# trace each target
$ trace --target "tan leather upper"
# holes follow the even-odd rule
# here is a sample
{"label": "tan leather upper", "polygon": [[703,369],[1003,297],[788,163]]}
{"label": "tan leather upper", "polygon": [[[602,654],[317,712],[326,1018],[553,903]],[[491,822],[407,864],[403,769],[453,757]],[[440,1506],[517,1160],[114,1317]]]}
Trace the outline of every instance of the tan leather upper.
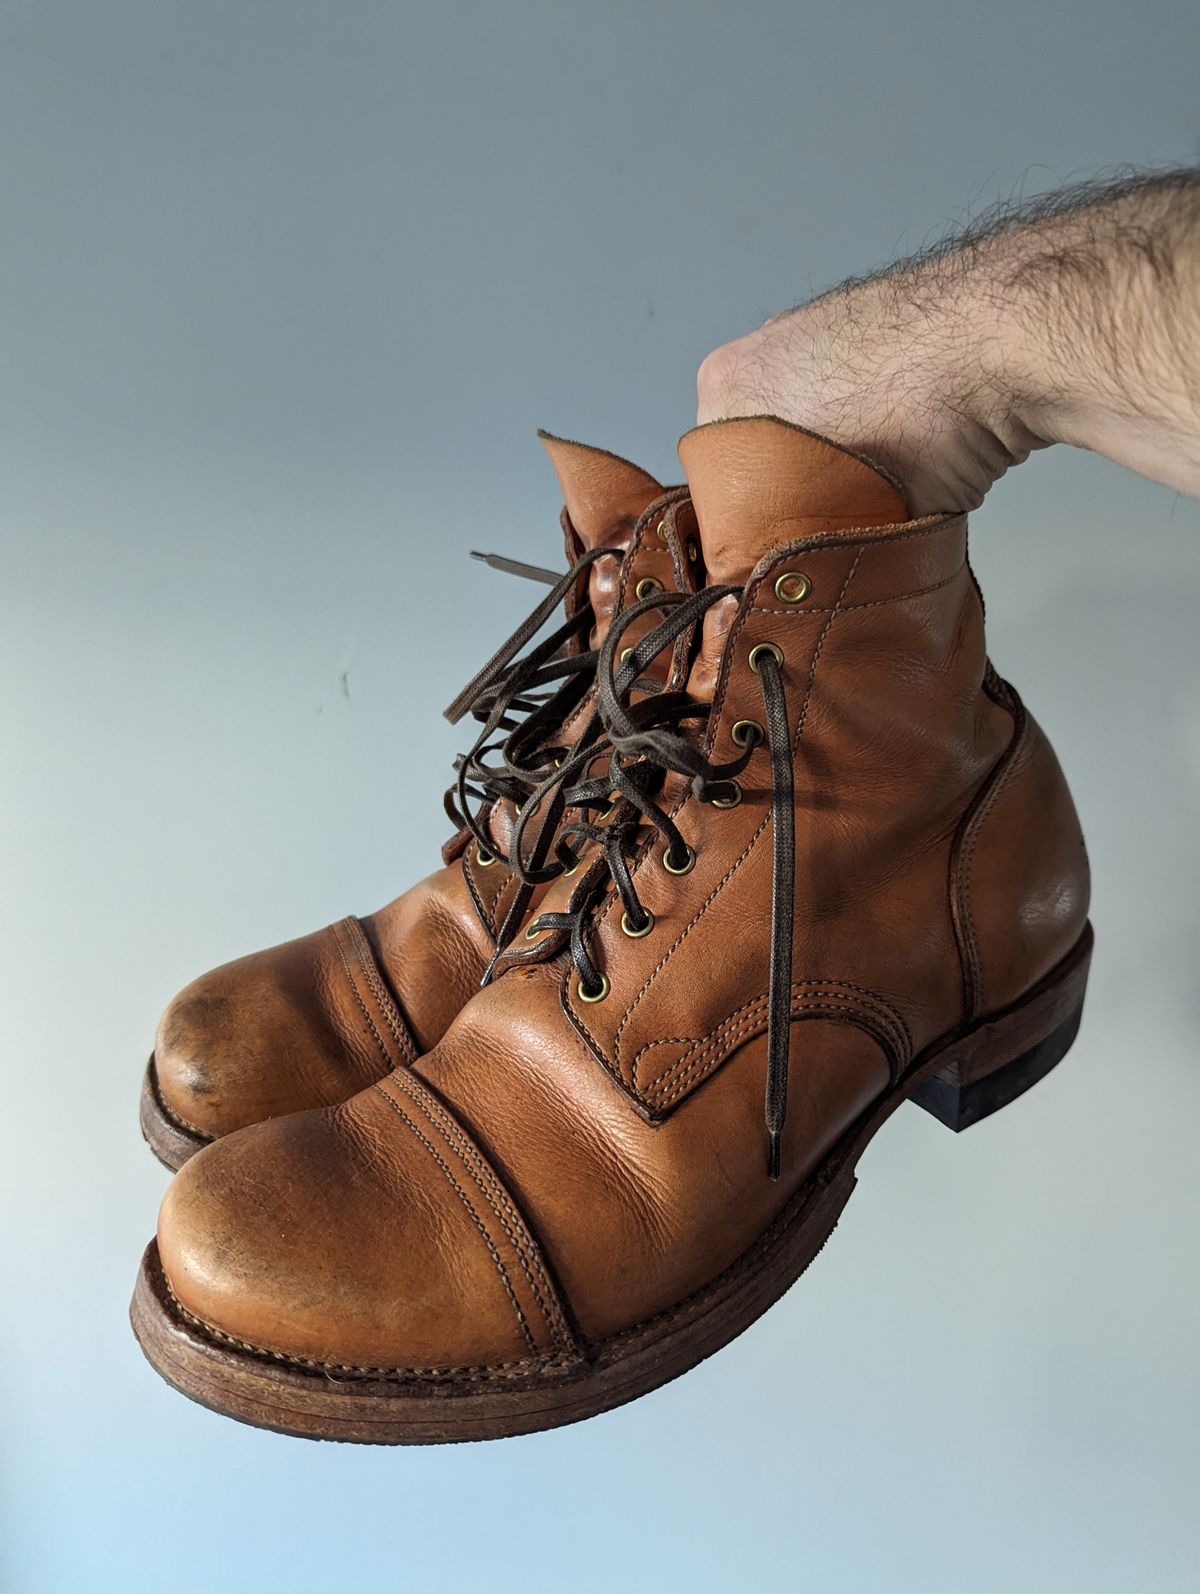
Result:
{"label": "tan leather upper", "polygon": [[[504,861],[512,819],[511,806],[501,803],[490,818],[496,849],[488,863],[465,832],[447,848],[445,865],[377,912],[360,920],[349,918],[292,942],[249,955],[206,974],[179,993],[164,1012],[156,1037],[154,1069],[165,1107],[188,1128],[212,1137],[272,1116],[335,1103],[434,1045],[476,990],[518,883]],[[568,562],[598,545],[629,549],[639,521],[653,504],[670,499],[648,473],[608,452],[541,434],[564,494],[563,526]],[[671,590],[691,580],[684,550],[656,535],[659,518],[648,519],[626,561],[603,559],[591,567],[587,597],[592,606],[594,640],[602,639],[617,605],[648,576]],[[568,744],[578,736],[587,717],[585,704],[563,730]]]}
{"label": "tan leather upper", "polygon": [[[697,860],[690,874],[667,874],[657,836],[633,865],[638,895],[656,921],[644,939],[624,935],[613,894],[597,908],[589,945],[611,988],[606,1000],[584,1004],[558,932],[545,934],[467,1005],[436,1047],[335,1109],[245,1131],[202,1153],[177,1178],[164,1205],[158,1237],[167,1279],[184,1309],[219,1332],[286,1356],[333,1364],[393,1368],[483,1366],[551,1357],[627,1330],[713,1280],[754,1242],[844,1132],[932,1042],[1029,990],[1075,945],[1087,920],[1088,872],[1075,811],[1048,742],[986,661],[981,600],[967,561],[963,516],[906,521],[893,489],[862,462],[781,422],[727,422],[691,433],[681,447],[693,498],[668,514],[700,542],[704,566],[743,590],[709,610],[690,688],[713,703],[706,736],[715,755],[731,757],[734,722],[763,716],[761,685],[747,658],[759,642],[780,648],[794,755],[797,852],[789,1098],[779,1182],[765,1177],[763,1128],[772,842],[769,752],[760,745],[741,778],[743,802],[726,810],[696,799],[685,780],[671,778],[668,803]],[[775,593],[782,576],[807,576],[808,597],[789,604]],[[582,888],[578,878],[553,884],[542,909]]]}

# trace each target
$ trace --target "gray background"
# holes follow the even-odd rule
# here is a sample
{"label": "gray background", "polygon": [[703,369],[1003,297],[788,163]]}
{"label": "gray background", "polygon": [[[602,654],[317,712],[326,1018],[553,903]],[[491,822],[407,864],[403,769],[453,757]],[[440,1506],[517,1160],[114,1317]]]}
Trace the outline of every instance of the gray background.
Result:
{"label": "gray background", "polygon": [[1085,1031],[1069,1062],[1013,1110],[958,1138],[915,1110],[899,1114],[869,1153],[835,1241],[797,1288],[738,1343],[676,1385],[589,1425],[505,1444],[396,1453],[308,1444],[238,1427],[174,1396],[143,1363],[125,1323],[126,1299],[166,1181],[135,1129],[136,1090],[158,1010],[176,987],[216,961],[381,903],[435,862],[445,770],[458,740],[437,711],[531,602],[530,589],[467,562],[470,545],[557,559],[557,490],[533,434],[538,424],[605,445],[673,476],[673,440],[692,420],[694,370],[707,349],[828,282],[886,259],[989,200],[1116,164],[1197,157],[1200,15],[1193,0],[1137,4],[516,4],[42,3],[0,5],[0,746],[3,750],[0,969],[3,1057],[0,1584],[7,1590],[452,1590],[771,1589],[1159,1594],[1196,1588],[1200,1188],[1197,1009],[1200,507],[1087,456],[1052,452],[1001,484],[973,526],[995,657],[1052,733],[1073,783],[1094,857],[1098,948]]}

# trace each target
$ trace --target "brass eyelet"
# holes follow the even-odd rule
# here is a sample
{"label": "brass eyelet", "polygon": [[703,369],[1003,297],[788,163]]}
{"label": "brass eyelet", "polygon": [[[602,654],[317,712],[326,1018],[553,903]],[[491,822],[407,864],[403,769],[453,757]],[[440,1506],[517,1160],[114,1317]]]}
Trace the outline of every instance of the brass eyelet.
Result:
{"label": "brass eyelet", "polygon": [[665,544],[667,540],[666,529],[666,517],[664,516],[658,523],[656,527],[656,534],[661,543]]}
{"label": "brass eyelet", "polygon": [[527,940],[535,940],[542,932],[542,927],[540,919],[534,919],[526,928],[524,933]]}
{"label": "brass eyelet", "polygon": [[727,782],[732,788],[732,792],[729,796],[710,798],[711,806],[721,809],[729,809],[737,806],[742,802],[743,793],[740,784],[736,781]]}
{"label": "brass eyelet", "polygon": [[647,576],[638,581],[635,590],[636,598],[644,599],[654,594],[664,591],[663,583],[651,576]]}
{"label": "brass eyelet", "polygon": [[600,984],[593,992],[587,992],[582,984],[582,980],[577,978],[576,985],[576,993],[580,1001],[590,1004],[600,1002],[607,997],[611,989],[609,978],[603,973],[599,975]]}
{"label": "brass eyelet", "polygon": [[682,876],[690,873],[696,863],[696,854],[689,845],[686,849],[687,856],[683,866],[676,866],[671,862],[670,847],[664,850],[662,857],[663,865],[667,872],[676,876]]}
{"label": "brass eyelet", "polygon": [[622,665],[631,657],[634,651],[634,647],[627,647],[621,650],[619,657],[619,661]]}
{"label": "brass eyelet", "polygon": [[764,654],[772,655],[781,668],[784,663],[784,657],[781,648],[770,642],[757,644],[750,652],[748,659],[749,666],[755,673],[759,673],[759,661]]}
{"label": "brass eyelet", "polygon": [[774,583],[775,596],[781,601],[788,604],[800,604],[811,594],[812,583],[809,577],[801,572],[790,571],[781,574]]}
{"label": "brass eyelet", "polygon": [[627,911],[622,913],[620,924],[621,929],[626,936],[635,939],[641,938],[649,934],[655,925],[655,916],[648,910],[643,910],[645,915],[645,921],[642,926],[636,928],[631,925]]}
{"label": "brass eyelet", "polygon": [[731,740],[738,746],[757,745],[765,739],[764,727],[757,721],[752,719],[742,719],[735,722],[731,729]]}
{"label": "brass eyelet", "polygon": [[478,866],[482,868],[490,867],[498,862],[497,857],[477,846],[475,856],[475,860]]}
{"label": "brass eyelet", "polygon": [[574,864],[569,868],[564,869],[562,872],[563,878],[569,878],[575,875],[579,870],[581,859],[577,858]]}
{"label": "brass eyelet", "polygon": [[693,539],[689,539],[686,546],[687,555],[689,562],[694,563],[698,562],[699,555],[697,545]]}

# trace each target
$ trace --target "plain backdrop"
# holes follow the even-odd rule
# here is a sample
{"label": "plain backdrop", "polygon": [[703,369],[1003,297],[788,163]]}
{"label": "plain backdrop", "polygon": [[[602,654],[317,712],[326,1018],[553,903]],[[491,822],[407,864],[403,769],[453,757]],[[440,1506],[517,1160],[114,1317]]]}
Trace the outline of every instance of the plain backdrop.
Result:
{"label": "plain backdrop", "polygon": [[7,1591],[412,1591],[811,1590],[879,1594],[1179,1594],[1198,1587],[1200,1091],[1197,1075],[1200,505],[1065,449],[1038,458],[999,486],[972,526],[994,657],[1051,733],[1074,787],[1094,858],[1097,952],[1083,1035],[1068,1061],[1018,1105],[960,1138],[906,1109],[871,1148],[834,1242],[792,1292],[741,1340],[680,1382],[588,1425],[496,1444],[401,1452],[313,1444],[234,1425],[175,1396],[142,1361],[124,1313],[166,1179],[136,1130],[137,1088],[159,1010],[175,989],[215,962],[380,904],[437,863],[442,791],[459,738],[438,711],[532,602],[531,589],[468,561],[471,546],[556,562],[558,497],[535,427],[597,442],[675,480],[674,440],[692,421],[694,371],[707,349],[825,285],[915,247],[988,202],[1122,164],[1187,161],[1200,155],[1200,14],[1193,0],[893,4],[371,3],[367,0],[30,0],[0,5],[0,1016],[3,1076],[0,1161],[0,1586]]}

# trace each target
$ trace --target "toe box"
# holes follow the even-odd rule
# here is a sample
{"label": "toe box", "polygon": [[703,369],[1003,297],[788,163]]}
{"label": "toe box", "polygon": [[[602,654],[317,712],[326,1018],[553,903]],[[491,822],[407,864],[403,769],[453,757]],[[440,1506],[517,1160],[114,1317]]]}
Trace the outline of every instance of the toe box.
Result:
{"label": "toe box", "polygon": [[154,1071],[158,1094],[168,1113],[189,1129],[209,1139],[273,1116],[336,1103],[387,1072],[394,1063],[363,1018],[334,927],[216,968],[181,991],[168,1006],[160,1022],[155,1042]]}
{"label": "toe box", "polygon": [[388,1080],[337,1108],[313,1111],[243,1129],[202,1150],[177,1175],[162,1206],[157,1237],[164,1274],[175,1301],[197,1323],[223,1339],[282,1358],[331,1368],[437,1372],[526,1360],[562,1348],[567,1332],[532,1242],[498,1182],[456,1126]]}

